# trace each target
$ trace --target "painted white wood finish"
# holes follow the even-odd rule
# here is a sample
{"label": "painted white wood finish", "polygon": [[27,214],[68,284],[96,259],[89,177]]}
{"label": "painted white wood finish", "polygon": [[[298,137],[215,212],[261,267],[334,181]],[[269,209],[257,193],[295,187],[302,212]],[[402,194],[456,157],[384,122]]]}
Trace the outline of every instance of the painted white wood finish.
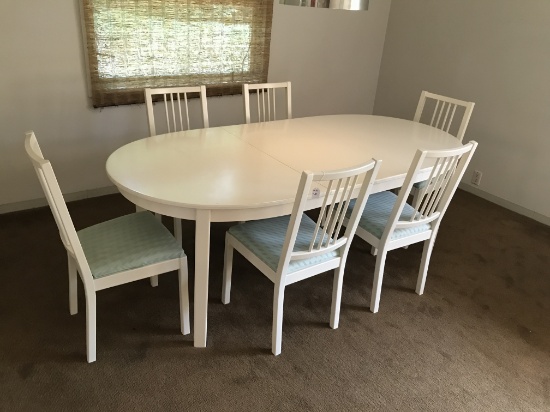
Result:
{"label": "painted white wood finish", "polygon": [[[253,113],[255,113],[258,122],[262,122],[286,119],[292,119],[292,107],[291,82],[281,82],[279,83],[247,84],[243,84],[243,95],[245,118],[245,123],[251,123],[251,108],[254,108]],[[281,94],[284,94],[284,100],[281,104]],[[251,91],[254,92],[251,99]],[[286,116],[284,111],[286,105]]]}
{"label": "painted white wood finish", "polygon": [[[380,239],[361,226],[357,228],[356,235],[378,250],[377,254],[370,306],[370,310],[374,313],[378,313],[386,255],[389,251],[420,242],[424,242],[422,258],[415,292],[421,295],[424,290],[430,258],[439,227],[443,217],[461,179],[477,147],[477,142],[473,141],[459,148],[447,150],[418,150],[412,162],[403,185],[396,200],[383,233]],[[419,191],[419,202],[414,206],[414,212],[410,221],[399,220],[417,175],[428,158],[435,161],[434,165],[427,180],[429,183]],[[431,229],[391,239],[396,229],[412,229],[426,224],[430,224]]]}
{"label": "painted white wood finish", "polygon": [[[226,235],[222,293],[222,303],[229,304],[232,272],[233,248],[238,251],[261,271],[269,279],[274,283],[272,339],[272,353],[277,356],[281,352],[284,291],[286,286],[299,281],[334,269],[333,290],[330,325],[334,329],[338,328],[343,278],[347,256],[357,225],[382,161],[373,160],[366,164],[344,170],[302,173],[288,227],[276,270],[271,269],[251,250],[229,232]],[[324,182],[330,195],[325,196],[310,242],[309,250],[296,252],[294,246],[308,199],[320,182]],[[329,260],[307,266],[295,272],[288,273],[288,266],[291,261],[309,259],[331,252],[337,252],[336,256]],[[360,175],[363,181],[346,229],[342,234],[340,230]]]}
{"label": "painted white wood finish", "polygon": [[[384,161],[373,188],[373,192],[401,187],[409,166],[418,148],[433,150],[456,148],[462,146],[456,138],[441,130],[414,121],[367,115],[332,115],[203,129],[155,136],[132,142],[116,150],[107,161],[106,168],[108,176],[126,198],[141,207],[164,215],[197,221],[196,227],[194,340],[197,347],[206,346],[206,331],[208,284],[209,230],[211,222],[253,220],[290,214],[302,171],[343,169],[376,158]],[[313,208],[321,206],[322,198],[308,200],[307,208]],[[416,176],[420,181],[426,179],[430,170],[429,166]]]}
{"label": "painted white wood finish", "polygon": [[180,325],[182,334],[190,334],[187,257],[167,260],[134,269],[127,270],[96,279],[92,275],[87,259],[72,221],[50,162],[44,158],[33,131],[26,133],[25,149],[33,165],[40,183],[43,189],[60,233],[61,240],[67,252],[69,281],[69,306],[71,316],[78,312],[77,293],[77,274],[79,274],[83,284],[86,300],[86,330],[87,358],[88,362],[94,362],[96,358],[96,291],[142,279],[154,277],[160,274],[177,270],[179,281],[180,305]]}

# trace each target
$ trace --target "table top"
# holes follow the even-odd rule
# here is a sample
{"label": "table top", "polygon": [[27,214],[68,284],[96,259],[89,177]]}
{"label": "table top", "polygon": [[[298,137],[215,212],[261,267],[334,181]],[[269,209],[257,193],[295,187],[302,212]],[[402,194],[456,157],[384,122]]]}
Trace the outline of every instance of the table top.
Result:
{"label": "table top", "polygon": [[[215,220],[249,219],[266,217],[290,212],[302,170],[316,171],[339,169],[364,163],[373,158],[383,161],[375,186],[375,192],[400,186],[417,149],[446,149],[460,147],[461,143],[450,134],[420,123],[394,118],[366,115],[331,115],[192,130],[155,136],[132,142],[118,149],[109,157],[106,167],[108,175],[124,196],[139,206],[170,216],[192,219],[195,209],[208,209],[219,215]],[[238,211],[248,210],[245,216]]]}

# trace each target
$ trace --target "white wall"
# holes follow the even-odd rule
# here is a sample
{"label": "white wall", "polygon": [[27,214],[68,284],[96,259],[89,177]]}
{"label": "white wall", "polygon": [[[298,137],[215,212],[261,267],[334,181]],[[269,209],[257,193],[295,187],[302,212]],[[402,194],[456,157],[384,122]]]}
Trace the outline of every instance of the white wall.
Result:
{"label": "white wall", "polygon": [[[516,1],[510,0],[427,0],[421,1],[393,0],[391,8],[374,113],[412,119],[422,89],[476,103],[464,140],[478,140],[479,146],[463,182],[465,189],[546,223],[550,222],[550,42],[550,2],[543,0]],[[472,170],[480,170],[483,174],[480,188],[470,185]]]}
{"label": "white wall", "polygon": [[[78,0],[45,0],[40,1],[2,0],[0,22],[0,213],[39,204],[32,200],[44,197],[23,148],[24,131],[34,130],[45,154],[52,162],[64,194],[78,193],[78,197],[102,193],[99,189],[112,186],[105,173],[105,162],[110,153],[126,143],[147,136],[146,112],[143,105],[113,107],[100,110],[91,108],[87,95]],[[269,80],[274,81],[292,80],[293,84],[293,113],[295,117],[335,113],[372,113],[390,5],[390,0],[372,0],[369,12],[351,12],[282,6],[275,0]],[[208,99],[211,126],[241,123],[243,118],[241,95]]]}

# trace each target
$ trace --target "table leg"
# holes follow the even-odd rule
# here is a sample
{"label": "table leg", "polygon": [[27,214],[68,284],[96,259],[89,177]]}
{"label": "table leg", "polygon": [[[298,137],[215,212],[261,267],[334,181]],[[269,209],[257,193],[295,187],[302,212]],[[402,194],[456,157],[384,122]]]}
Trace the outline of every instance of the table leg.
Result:
{"label": "table leg", "polygon": [[206,347],[207,329],[208,288],[209,278],[209,258],[210,236],[210,229],[211,215],[210,210],[197,210],[196,219],[195,250],[195,282],[194,305],[194,347]]}

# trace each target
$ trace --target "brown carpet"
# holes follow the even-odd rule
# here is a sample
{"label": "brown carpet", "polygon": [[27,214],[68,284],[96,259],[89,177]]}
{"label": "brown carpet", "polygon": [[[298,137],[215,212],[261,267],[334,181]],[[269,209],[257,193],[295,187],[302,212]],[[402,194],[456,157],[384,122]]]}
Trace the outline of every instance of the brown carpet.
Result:
{"label": "brown carpet", "polygon": [[[79,284],[79,314],[69,316],[66,256],[49,209],[43,208],[0,216],[0,411],[114,411],[118,410],[207,411],[549,411],[550,403],[550,228],[459,190],[445,218],[433,253],[424,296],[413,293],[422,250],[419,245],[389,253],[379,314],[371,314],[368,309],[374,262],[366,243],[358,239],[352,245],[344,282],[340,329],[329,329],[332,277],[330,272],[288,287],[285,296],[282,355],[271,355],[272,284],[241,257],[236,257],[231,305],[223,306],[220,301],[223,237],[228,224],[215,224],[213,229],[207,349],[193,348],[191,335],[179,335],[176,273],[161,275],[159,288],[151,288],[146,280],[98,292],[98,318],[97,363],[86,364],[84,292]],[[71,203],[69,207],[77,229],[133,211],[133,206],[120,196],[114,195]],[[184,222],[184,247],[190,258],[191,288],[193,284],[194,222]]]}

